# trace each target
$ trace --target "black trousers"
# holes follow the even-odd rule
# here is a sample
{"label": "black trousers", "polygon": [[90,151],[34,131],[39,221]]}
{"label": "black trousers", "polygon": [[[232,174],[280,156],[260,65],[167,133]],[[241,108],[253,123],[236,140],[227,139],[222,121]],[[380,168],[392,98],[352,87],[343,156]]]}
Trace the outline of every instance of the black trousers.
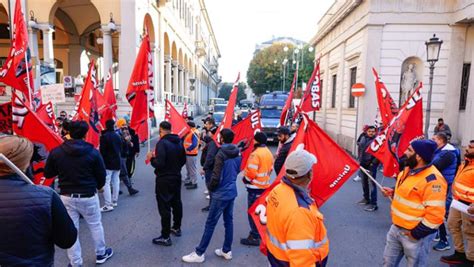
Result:
{"label": "black trousers", "polygon": [[135,171],[135,157],[134,155],[132,156],[128,156],[126,159],[126,167],[128,174],[129,178],[131,179]]}
{"label": "black trousers", "polygon": [[171,215],[173,215],[173,229],[180,229],[182,220],[183,212],[181,197],[181,176],[178,181],[161,181],[157,178],[156,185],[156,198],[158,206],[158,210],[161,217],[161,224],[162,228],[161,233],[162,237],[167,238],[170,236],[171,222]]}

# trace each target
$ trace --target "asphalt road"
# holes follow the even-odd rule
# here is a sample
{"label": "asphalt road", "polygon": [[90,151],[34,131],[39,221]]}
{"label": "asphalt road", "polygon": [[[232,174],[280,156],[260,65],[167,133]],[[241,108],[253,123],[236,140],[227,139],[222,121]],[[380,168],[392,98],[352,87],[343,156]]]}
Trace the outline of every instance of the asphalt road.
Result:
{"label": "asphalt road", "polygon": [[[172,237],[173,245],[169,247],[163,247],[152,244],[151,239],[160,235],[160,219],[154,194],[154,176],[152,167],[144,164],[144,149],[137,161],[137,169],[133,180],[140,193],[135,196],[128,196],[123,185],[124,194],[119,197],[118,207],[112,212],[104,214],[102,219],[105,231],[107,245],[114,249],[115,255],[103,266],[189,266],[181,261],[181,257],[193,251],[202,235],[207,214],[200,211],[207,203],[203,193],[205,187],[203,180],[199,180],[199,187],[195,190],[182,189],[182,199],[184,210],[182,230],[184,234],[180,237]],[[391,224],[389,201],[379,194],[379,210],[373,213],[365,212],[362,207],[356,204],[362,197],[361,183],[350,180],[320,209],[324,215],[330,243],[330,250],[328,266],[381,266],[386,234]],[[214,249],[222,247],[224,235],[223,223],[221,219],[206,253],[206,261],[201,266],[268,266],[266,257],[261,254],[257,247],[240,246],[239,239],[248,235],[249,228],[246,213],[246,191],[240,181],[238,185],[239,195],[235,201],[234,212],[234,225],[233,260],[229,262],[214,255]],[[84,266],[93,266],[96,262],[92,239],[85,223],[81,222],[80,237],[84,262]],[[67,266],[68,262],[66,251],[56,247],[55,266]],[[429,266],[447,266],[439,263],[439,257],[453,251],[441,253],[431,250]],[[394,180],[384,179],[383,185],[392,185]],[[273,145],[272,152],[277,149]]]}

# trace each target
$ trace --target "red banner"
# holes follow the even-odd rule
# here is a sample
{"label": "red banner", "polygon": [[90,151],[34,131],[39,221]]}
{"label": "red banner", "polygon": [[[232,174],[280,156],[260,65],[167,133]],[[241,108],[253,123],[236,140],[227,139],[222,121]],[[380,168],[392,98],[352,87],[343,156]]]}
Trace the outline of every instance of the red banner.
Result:
{"label": "red banner", "polygon": [[398,109],[390,94],[385,85],[381,80],[378,74],[374,68],[372,68],[373,74],[374,74],[375,82],[377,97],[378,104],[383,125],[384,130],[388,126],[390,122],[398,113]]}
{"label": "red banner", "polygon": [[12,134],[12,103],[10,102],[6,102],[8,103],[0,104],[0,133]]}
{"label": "red banner", "polygon": [[218,145],[219,146],[220,131],[225,128],[231,128],[234,115],[234,111],[237,99],[238,91],[238,84],[240,77],[240,73],[239,73],[232,90],[228,102],[223,119],[218,127],[218,128],[215,135],[214,134],[214,139]]}
{"label": "red banner", "polygon": [[423,137],[423,118],[422,97],[420,91],[422,87],[422,82],[400,110],[398,114],[393,118],[387,128],[379,135],[374,140],[367,149],[367,152],[373,155],[382,162],[384,167],[383,172],[384,175],[390,177],[395,176],[399,171],[398,159],[402,156],[412,141]]}
{"label": "red banner", "polygon": [[[359,168],[358,163],[332,140],[316,123],[308,119],[307,115],[304,115],[304,119],[301,124],[290,150],[290,153],[296,149],[304,149],[317,157],[317,163],[313,167],[313,177],[309,187],[311,197],[315,200],[316,204],[320,207],[335,193],[339,190],[342,186]],[[266,235],[266,217],[265,213],[266,209],[266,198],[268,194],[275,186],[279,184],[285,173],[284,167],[279,175],[269,188],[265,191],[249,210],[249,212],[257,226],[259,232],[262,237]],[[265,244],[262,243],[261,250],[265,253]]]}
{"label": "red banner", "polygon": [[253,150],[254,144],[254,136],[256,132],[261,130],[261,124],[260,117],[261,119],[260,111],[254,111],[246,118],[233,126],[231,128],[235,135],[233,143],[237,145],[241,144],[241,152],[242,160],[240,169],[243,170],[247,163],[248,159],[250,155]]}
{"label": "red banner", "polygon": [[117,104],[114,90],[113,85],[113,81],[111,71],[110,69],[105,78],[104,85],[104,91],[102,95],[99,93],[97,96],[97,104],[100,121],[101,125],[104,126],[106,121],[111,119],[115,119],[116,117]]}
{"label": "red banner", "polygon": [[46,104],[41,106],[36,112],[39,118],[51,129],[56,133],[58,133],[58,129],[56,124],[56,120],[54,112],[53,104],[50,101]]}
{"label": "red banner", "polygon": [[173,134],[177,134],[180,138],[184,137],[190,130],[190,128],[183,117],[176,109],[169,100],[166,100],[165,111],[165,120],[171,123],[172,127],[172,132]]}
{"label": "red banner", "polygon": [[296,82],[297,84],[296,78],[299,72],[295,71],[293,81],[290,90],[289,95],[282,110],[282,112],[280,118],[280,125],[282,126],[286,125],[286,124],[288,117],[289,110],[291,109],[293,101],[294,89]]}
{"label": "red banner", "polygon": [[24,93],[28,100],[30,101],[33,88],[34,84],[31,69],[31,65],[28,47],[28,34],[27,29],[21,7],[21,0],[16,0],[15,5],[14,17],[13,24],[11,29],[13,33],[11,45],[9,53],[0,73],[0,81]]}
{"label": "red banner", "polygon": [[314,68],[313,72],[309,81],[306,87],[303,98],[300,105],[299,111],[305,113],[319,110],[321,106],[321,91],[320,68],[320,60],[318,59]]}

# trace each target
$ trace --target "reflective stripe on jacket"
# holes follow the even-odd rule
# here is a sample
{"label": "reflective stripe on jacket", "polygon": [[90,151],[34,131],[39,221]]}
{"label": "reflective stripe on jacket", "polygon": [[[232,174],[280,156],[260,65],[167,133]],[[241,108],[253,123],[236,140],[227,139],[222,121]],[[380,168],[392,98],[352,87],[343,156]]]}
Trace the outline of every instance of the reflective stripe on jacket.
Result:
{"label": "reflective stripe on jacket", "polygon": [[275,266],[313,266],[317,263],[323,262],[328,255],[329,251],[329,242],[327,236],[326,229],[323,223],[323,216],[318,210],[314,201],[305,192],[293,185],[287,178],[283,178],[282,182],[273,189],[269,194],[267,200],[267,232],[266,241],[268,253],[272,255],[271,259],[278,262],[270,263]]}
{"label": "reflective stripe on jacket", "polygon": [[443,223],[445,212],[445,204],[447,189],[447,184],[444,178],[438,170],[434,166],[430,165],[417,170],[410,170],[407,168],[399,174],[396,185],[394,196],[391,206],[392,220],[395,225],[406,229],[411,230],[418,226],[420,222],[425,226],[431,229],[437,229]]}
{"label": "reflective stripe on jacket", "polygon": [[474,203],[474,160],[465,163],[460,166],[458,173],[454,181],[452,190],[454,199],[461,200],[470,203]]}
{"label": "reflective stripe on jacket", "polygon": [[199,136],[199,132],[196,128],[192,128],[190,132],[185,136],[183,144],[186,151],[186,155],[191,156],[196,156],[198,153],[200,141]]}
{"label": "reflective stripe on jacket", "polygon": [[267,189],[270,185],[270,175],[272,171],[273,167],[273,156],[270,150],[265,146],[259,146],[251,153],[248,160],[247,165],[244,171],[244,176],[248,183],[245,185],[249,188],[256,189]]}

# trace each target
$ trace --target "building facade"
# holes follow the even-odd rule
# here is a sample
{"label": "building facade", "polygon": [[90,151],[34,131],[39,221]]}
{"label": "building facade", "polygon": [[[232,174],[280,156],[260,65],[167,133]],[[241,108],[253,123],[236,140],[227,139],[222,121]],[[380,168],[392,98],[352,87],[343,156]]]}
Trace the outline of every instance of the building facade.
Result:
{"label": "building facade", "polygon": [[[373,124],[378,115],[374,79],[371,68],[376,68],[390,93],[397,104],[403,103],[407,95],[419,82],[423,82],[422,97],[425,110],[429,87],[429,64],[426,60],[426,42],[435,34],[443,41],[438,62],[435,64],[431,105],[430,130],[431,135],[438,118],[442,118],[450,126],[453,133],[453,142],[464,146],[474,138],[474,67],[470,67],[474,59],[474,0],[456,1],[432,1],[428,4],[421,0],[408,1],[404,0],[385,1],[381,0],[337,0],[329,9],[319,22],[317,32],[310,42],[315,48],[316,57],[321,56],[322,102],[322,110],[316,114],[316,120],[337,142],[350,151],[355,151],[355,140],[365,124]],[[358,99],[352,98],[350,91],[353,83],[364,83],[367,93]]]}
{"label": "building facade", "polygon": [[[95,59],[98,67],[98,77],[102,78],[111,67],[113,73],[114,85],[119,102],[119,115],[129,112],[130,108],[125,98],[128,83],[145,29],[148,31],[154,58],[154,84],[157,120],[163,118],[164,100],[169,99],[179,108],[187,102],[191,112],[195,114],[204,112],[207,108],[208,98],[216,95],[219,81],[218,69],[219,49],[206,8],[204,0],[170,0],[166,1],[150,0],[21,0],[28,25],[30,49],[34,65],[35,87],[39,88],[41,82],[63,83],[63,78],[68,76],[77,82],[77,89],[72,88],[66,103],[60,105],[58,109],[72,110],[74,106],[73,95],[79,93],[82,78],[87,74],[88,64],[91,59]],[[8,25],[15,1],[0,0],[0,58],[6,59],[9,48],[9,36]],[[49,71],[51,75],[44,75]]]}

